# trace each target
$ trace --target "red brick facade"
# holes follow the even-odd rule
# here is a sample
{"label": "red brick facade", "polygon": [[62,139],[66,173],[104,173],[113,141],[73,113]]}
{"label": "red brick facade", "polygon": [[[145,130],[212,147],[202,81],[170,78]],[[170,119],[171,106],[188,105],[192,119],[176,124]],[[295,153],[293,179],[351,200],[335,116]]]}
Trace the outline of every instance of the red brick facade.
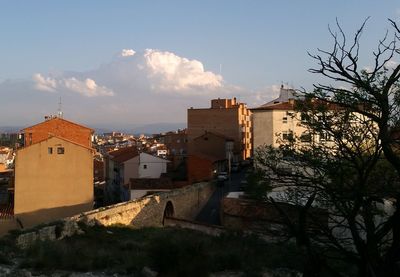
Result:
{"label": "red brick facade", "polygon": [[188,179],[189,183],[193,183],[198,182],[205,181],[213,179],[213,172],[214,168],[213,161],[210,159],[205,158],[192,155],[191,154],[188,158],[187,166],[188,168]]}
{"label": "red brick facade", "polygon": [[61,118],[56,117],[47,120],[43,122],[27,128],[23,129],[24,134],[25,146],[28,146],[47,139],[52,136],[57,136],[84,146],[91,148],[91,137],[94,132],[94,130],[86,127],[66,120]]}

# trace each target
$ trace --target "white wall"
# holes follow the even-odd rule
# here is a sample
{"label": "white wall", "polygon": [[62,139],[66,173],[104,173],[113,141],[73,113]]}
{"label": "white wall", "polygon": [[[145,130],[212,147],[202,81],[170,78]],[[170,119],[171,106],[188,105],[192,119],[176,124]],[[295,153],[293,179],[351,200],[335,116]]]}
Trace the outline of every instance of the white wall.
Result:
{"label": "white wall", "polygon": [[139,177],[137,178],[160,178],[161,174],[167,172],[167,165],[168,161],[145,153],[140,153],[139,160],[140,158],[140,163],[138,173],[139,171]]}
{"label": "white wall", "polygon": [[124,183],[129,183],[130,178],[160,178],[161,174],[167,172],[167,164],[169,161],[154,156],[146,153],[140,153],[139,155],[131,159],[124,162]]}

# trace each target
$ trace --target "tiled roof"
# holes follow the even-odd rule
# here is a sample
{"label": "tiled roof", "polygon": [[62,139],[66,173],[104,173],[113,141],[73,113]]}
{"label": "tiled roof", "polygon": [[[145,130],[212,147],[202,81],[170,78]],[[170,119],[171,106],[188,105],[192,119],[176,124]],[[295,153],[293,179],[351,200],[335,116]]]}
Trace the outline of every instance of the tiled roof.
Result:
{"label": "tiled roof", "polygon": [[56,117],[49,119],[34,125],[27,127],[21,130],[23,131],[27,130],[39,125],[44,124],[48,122],[57,120],[58,121],[63,121],[76,126],[90,130],[93,132],[94,132],[94,130],[90,128],[74,122],[65,119],[63,118]]}
{"label": "tiled roof", "polygon": [[95,151],[96,150],[92,148],[82,144],[76,142],[65,138],[60,136],[54,135],[52,135],[47,138],[39,141],[31,145],[26,146],[23,148],[19,149],[19,151],[21,151],[25,149],[29,148],[37,144],[41,143],[45,141],[48,141],[54,138],[56,138],[70,143],[87,149],[93,151]]}
{"label": "tiled roof", "polygon": [[[295,101],[286,102],[282,102],[274,104],[270,104],[268,103],[256,108],[251,109],[251,111],[264,110],[294,110],[298,104],[299,103],[304,103],[303,100],[293,100]],[[310,102],[305,102],[308,104],[305,104],[313,107],[316,108],[320,106],[325,106],[330,110],[344,110],[345,108],[334,103],[317,99],[310,100],[312,101]]]}
{"label": "tiled roof", "polygon": [[112,160],[116,162],[121,163],[131,159],[139,155],[139,153],[136,147],[125,147],[108,153],[111,157]]}
{"label": "tiled roof", "polygon": [[251,109],[252,111],[255,110],[293,110],[295,105],[294,104],[293,102],[281,102],[283,103],[271,104],[265,104],[259,107]]}

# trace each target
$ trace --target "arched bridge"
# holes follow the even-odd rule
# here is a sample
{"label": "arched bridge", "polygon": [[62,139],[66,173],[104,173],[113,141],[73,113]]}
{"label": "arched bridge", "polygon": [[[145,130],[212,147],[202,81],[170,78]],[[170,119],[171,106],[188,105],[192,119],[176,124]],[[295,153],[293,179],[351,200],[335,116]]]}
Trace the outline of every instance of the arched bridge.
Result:
{"label": "arched bridge", "polygon": [[86,212],[69,219],[84,222],[88,224],[95,223],[107,226],[114,224],[118,224],[131,225],[135,227],[159,227],[164,225],[165,218],[171,217],[176,218],[190,220],[194,219],[195,217],[207,202],[211,196],[215,188],[211,183],[198,183],[183,188],[174,190],[167,192],[163,192],[148,196],[138,199]]}

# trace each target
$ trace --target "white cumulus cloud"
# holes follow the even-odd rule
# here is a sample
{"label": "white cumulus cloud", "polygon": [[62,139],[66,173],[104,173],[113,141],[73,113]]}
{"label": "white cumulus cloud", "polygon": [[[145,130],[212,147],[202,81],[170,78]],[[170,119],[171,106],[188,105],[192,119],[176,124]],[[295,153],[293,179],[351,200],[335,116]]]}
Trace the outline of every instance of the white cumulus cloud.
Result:
{"label": "white cumulus cloud", "polygon": [[111,90],[103,86],[98,86],[94,80],[89,78],[83,81],[77,79],[73,77],[71,78],[63,79],[62,81],[66,88],[74,92],[80,93],[82,95],[87,97],[102,96],[113,96],[114,92]]}
{"label": "white cumulus cloud", "polygon": [[[125,122],[127,120],[149,122],[183,122],[186,117],[186,108],[191,106],[202,107],[208,107],[212,98],[231,98],[236,97],[242,101],[254,97],[250,93],[223,81],[223,77],[208,70],[204,64],[198,60],[181,56],[172,52],[150,49],[135,52],[131,49],[127,48],[116,52],[108,62],[102,63],[99,67],[84,71],[63,71],[59,69],[55,72],[45,73],[41,72],[34,75],[30,83],[24,84],[37,93],[34,97],[40,102],[57,103],[56,96],[61,96],[67,108],[69,103],[75,103],[70,107],[75,116],[92,117],[93,122],[109,120]],[[37,92],[38,91],[57,92],[52,95]],[[4,88],[9,85],[5,83]]]}
{"label": "white cumulus cloud", "polygon": [[84,80],[80,80],[74,77],[66,78],[61,78],[43,77],[39,72],[33,76],[34,88],[41,91],[48,91],[52,92],[56,91],[56,89],[69,91],[78,93],[82,95],[87,97],[102,96],[113,96],[114,92],[106,87],[104,86],[98,86],[93,79],[87,78]]}
{"label": "white cumulus cloud", "polygon": [[135,55],[136,52],[132,49],[124,49],[122,50],[120,55],[123,57],[126,57]]}
{"label": "white cumulus cloud", "polygon": [[160,51],[151,49],[147,49],[144,53],[145,65],[149,72],[149,76],[153,82],[152,89],[179,91],[202,88],[205,89],[216,89],[222,87],[222,76],[213,73],[209,71],[205,71],[203,64],[199,61],[180,57],[173,53]]}

